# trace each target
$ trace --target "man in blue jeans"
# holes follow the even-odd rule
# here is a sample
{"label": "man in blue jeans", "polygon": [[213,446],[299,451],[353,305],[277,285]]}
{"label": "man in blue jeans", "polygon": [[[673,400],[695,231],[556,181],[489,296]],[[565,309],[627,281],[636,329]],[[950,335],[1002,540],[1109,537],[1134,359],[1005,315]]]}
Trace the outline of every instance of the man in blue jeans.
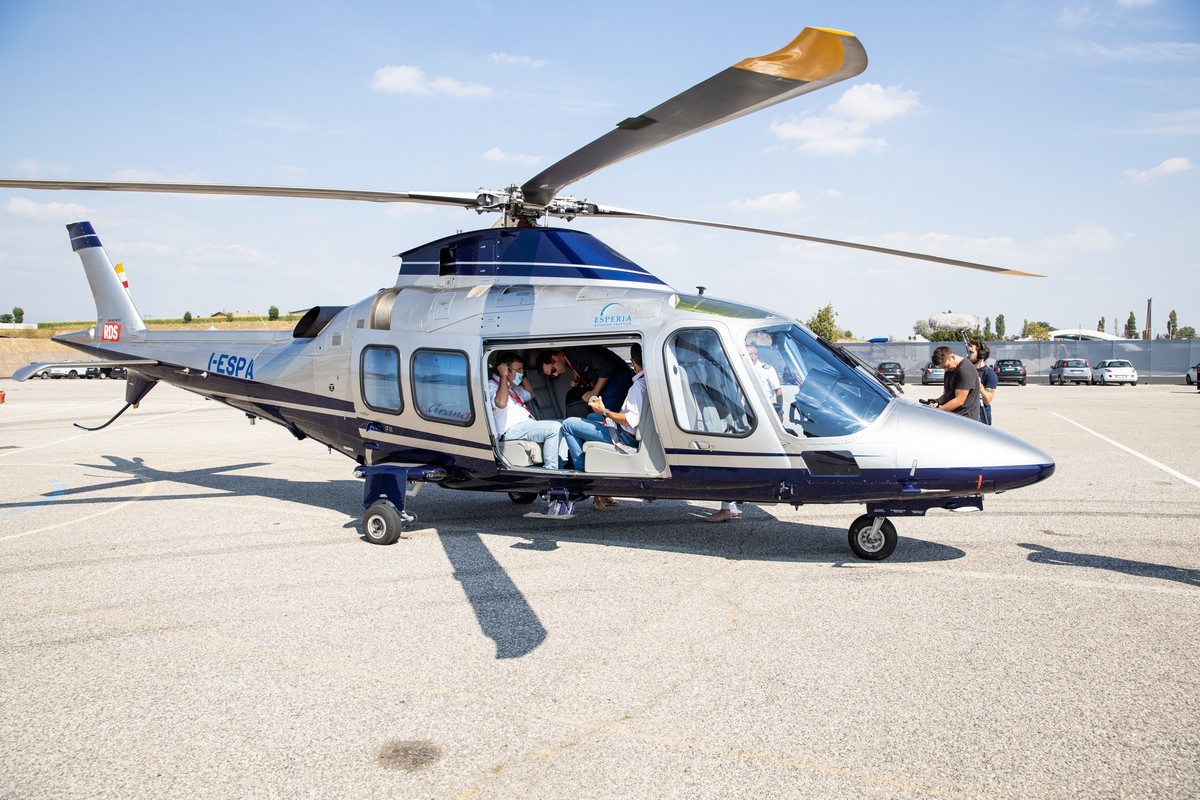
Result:
{"label": "man in blue jeans", "polygon": [[542,444],[543,468],[560,470],[561,460],[559,453],[562,424],[559,420],[538,420],[534,418],[527,405],[532,398],[532,392],[522,386],[524,371],[523,361],[516,352],[506,351],[498,355],[488,387],[488,396],[498,438],[506,440],[522,440],[538,442]]}
{"label": "man in blue jeans", "polygon": [[[609,442],[613,440],[608,422],[614,423],[617,442],[635,449],[638,445],[638,428],[646,401],[646,383],[642,361],[641,344],[636,343],[631,346],[631,359],[635,372],[631,385],[619,412],[608,409],[598,394],[588,400],[592,413],[583,418],[572,417],[562,422],[562,433],[567,443],[568,451],[576,469],[583,472],[585,466],[582,443],[589,441]],[[596,497],[593,504],[596,510],[606,510],[605,505],[617,505],[611,498]]]}

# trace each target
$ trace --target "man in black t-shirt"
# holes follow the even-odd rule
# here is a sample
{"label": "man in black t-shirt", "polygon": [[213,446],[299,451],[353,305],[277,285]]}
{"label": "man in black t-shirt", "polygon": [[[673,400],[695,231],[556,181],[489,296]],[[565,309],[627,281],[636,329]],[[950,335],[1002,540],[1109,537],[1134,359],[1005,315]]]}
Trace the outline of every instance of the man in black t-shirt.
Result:
{"label": "man in black t-shirt", "polygon": [[933,406],[980,422],[980,379],[978,369],[964,358],[956,354],[947,346],[939,346],[932,354],[931,361],[936,366],[942,366],[946,372],[945,390],[942,396],[930,404]]}

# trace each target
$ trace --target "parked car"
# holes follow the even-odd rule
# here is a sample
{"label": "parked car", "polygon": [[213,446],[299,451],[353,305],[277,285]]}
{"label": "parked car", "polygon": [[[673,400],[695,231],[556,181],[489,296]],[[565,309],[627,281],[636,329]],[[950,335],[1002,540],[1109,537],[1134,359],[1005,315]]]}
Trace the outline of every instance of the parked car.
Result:
{"label": "parked car", "polygon": [[880,362],[875,369],[878,376],[886,381],[890,381],[899,385],[904,385],[905,381],[905,372],[900,363],[892,361]]}
{"label": "parked car", "polygon": [[1138,380],[1138,374],[1136,370],[1128,360],[1120,359],[1108,359],[1098,363],[1091,371],[1091,381],[1092,385],[1101,384],[1114,384],[1123,385],[1127,383],[1136,387]]}
{"label": "parked car", "polygon": [[933,365],[932,362],[928,362],[922,369],[921,374],[921,381],[922,385],[936,384],[940,385],[944,384],[944,370],[942,367]]}
{"label": "parked car", "polygon": [[1019,359],[1000,359],[995,362],[994,368],[999,383],[1009,382],[1016,382],[1023,386],[1027,383],[1027,369]]}
{"label": "parked car", "polygon": [[1187,385],[1200,384],[1200,363],[1198,363],[1190,368],[1185,374],[1185,380]]}
{"label": "parked car", "polygon": [[1091,367],[1087,360],[1080,358],[1067,358],[1056,361],[1049,372],[1049,384],[1065,385],[1068,381],[1076,384],[1085,383],[1091,383],[1092,379]]}
{"label": "parked car", "polygon": [[33,375],[41,379],[55,378],[65,378],[74,379],[80,377],[79,369],[71,368],[53,366],[42,369]]}

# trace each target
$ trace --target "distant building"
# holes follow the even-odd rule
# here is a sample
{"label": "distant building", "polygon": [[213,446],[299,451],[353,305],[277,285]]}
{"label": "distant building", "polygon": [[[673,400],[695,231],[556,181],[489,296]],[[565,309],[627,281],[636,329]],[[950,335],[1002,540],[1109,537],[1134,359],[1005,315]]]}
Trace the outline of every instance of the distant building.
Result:
{"label": "distant building", "polygon": [[1063,329],[1051,331],[1049,336],[1053,340],[1082,340],[1105,341],[1119,341],[1124,338],[1095,330],[1079,328]]}

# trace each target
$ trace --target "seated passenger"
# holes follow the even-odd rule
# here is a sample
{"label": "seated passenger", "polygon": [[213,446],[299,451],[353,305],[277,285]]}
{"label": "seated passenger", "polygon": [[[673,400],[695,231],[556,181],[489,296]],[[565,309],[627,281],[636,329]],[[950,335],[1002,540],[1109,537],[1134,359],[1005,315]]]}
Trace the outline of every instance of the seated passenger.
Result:
{"label": "seated passenger", "polygon": [[524,375],[523,361],[518,353],[505,350],[497,355],[488,387],[488,400],[492,411],[496,434],[500,440],[522,440],[542,443],[543,467],[550,469],[561,469],[561,459],[559,454],[562,424],[559,420],[536,420],[527,406],[533,393],[521,386]]}
{"label": "seated passenger", "polygon": [[568,347],[558,351],[542,351],[537,360],[539,370],[548,377],[556,378],[562,375],[571,375],[575,382],[585,389],[581,400],[588,402],[594,396],[600,395],[607,408],[619,408],[632,384],[633,372],[623,360],[610,350],[601,346]]}
{"label": "seated passenger", "polygon": [[646,396],[646,382],[642,360],[641,344],[633,344],[631,358],[637,371],[619,412],[610,410],[601,396],[594,396],[588,401],[593,413],[584,418],[572,417],[562,422],[562,430],[572,462],[577,470],[584,471],[584,456],[581,443],[588,441],[609,442],[614,438],[606,422],[610,419],[615,426],[615,440],[628,447],[638,448],[638,429]]}

